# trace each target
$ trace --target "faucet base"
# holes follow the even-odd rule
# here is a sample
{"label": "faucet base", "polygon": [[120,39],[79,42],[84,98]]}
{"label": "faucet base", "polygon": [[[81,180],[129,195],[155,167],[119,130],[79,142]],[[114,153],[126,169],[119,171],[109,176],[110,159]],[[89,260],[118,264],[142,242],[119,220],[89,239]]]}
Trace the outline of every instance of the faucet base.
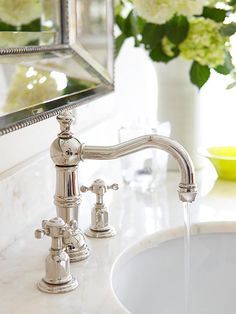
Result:
{"label": "faucet base", "polygon": [[65,249],[67,254],[69,255],[70,261],[71,262],[78,262],[84,260],[88,258],[90,254],[90,251],[85,239],[84,235],[81,230],[77,229],[75,233],[74,233],[72,237],[72,241],[68,244],[67,245]]}
{"label": "faucet base", "polygon": [[95,230],[91,228],[88,228],[85,232],[85,233],[88,237],[97,238],[107,238],[112,237],[116,235],[116,231],[114,227],[110,225],[109,225],[107,229],[105,230]]}
{"label": "faucet base", "polygon": [[40,291],[47,293],[53,294],[57,294],[66,293],[76,289],[78,287],[78,283],[77,279],[72,276],[71,280],[65,283],[61,284],[50,284],[46,282],[42,279],[38,282],[37,286]]}

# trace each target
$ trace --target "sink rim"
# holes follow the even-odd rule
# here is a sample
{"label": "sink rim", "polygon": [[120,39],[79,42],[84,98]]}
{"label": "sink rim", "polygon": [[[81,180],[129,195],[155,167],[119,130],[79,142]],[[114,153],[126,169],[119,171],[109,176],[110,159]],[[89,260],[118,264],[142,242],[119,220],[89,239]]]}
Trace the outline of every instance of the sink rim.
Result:
{"label": "sink rim", "polygon": [[[113,281],[114,273],[120,270],[128,261],[136,256],[142,252],[155,247],[159,244],[172,240],[183,237],[184,236],[185,228],[184,226],[178,226],[180,227],[166,229],[164,230],[158,231],[150,235],[146,236],[142,239],[130,245],[119,254],[115,260],[111,268],[110,275],[110,286],[113,296],[118,304],[124,311],[124,313],[131,313],[121,302],[118,297],[114,289]],[[191,224],[191,235],[209,234],[216,233],[224,233],[228,234],[232,233],[236,233],[236,221],[220,221],[214,222],[202,222]]]}

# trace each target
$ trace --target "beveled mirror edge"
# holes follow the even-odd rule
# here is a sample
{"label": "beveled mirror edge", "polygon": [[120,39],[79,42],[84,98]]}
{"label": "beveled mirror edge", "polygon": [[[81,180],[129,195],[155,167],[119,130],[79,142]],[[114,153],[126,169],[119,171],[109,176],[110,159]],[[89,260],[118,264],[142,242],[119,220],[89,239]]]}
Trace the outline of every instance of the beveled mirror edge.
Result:
{"label": "beveled mirror edge", "polygon": [[[28,108],[0,117],[0,136],[4,135],[39,122],[54,116],[65,110],[75,109],[76,108],[98,98],[106,95],[114,91],[114,75],[115,71],[114,66],[114,60],[115,56],[114,49],[115,48],[114,41],[114,31],[113,27],[114,19],[114,0],[107,0],[109,11],[111,14],[108,27],[111,31],[110,48],[112,47],[112,57],[108,60],[109,66],[112,70],[112,76],[110,81],[107,76],[103,76],[99,68],[99,63],[97,67],[91,66],[85,58],[82,52],[82,56],[77,53],[76,44],[72,42],[70,43],[69,23],[68,6],[68,0],[60,0],[61,6],[61,25],[61,44],[50,46],[33,46],[9,48],[0,48],[0,56],[3,55],[11,56],[15,57],[17,55],[23,56],[29,54],[57,51],[62,51],[71,50],[84,62],[85,62],[89,69],[100,78],[104,85],[100,85],[90,89],[85,90],[82,92],[75,93],[62,98],[49,101],[40,105],[40,110],[43,110],[43,111],[30,116],[25,113],[33,108]],[[45,105],[50,104],[53,108],[53,104],[58,104],[54,108],[44,112],[44,104]],[[19,120],[14,118],[20,111],[23,117]],[[60,102],[65,101],[65,97],[67,99],[65,104],[60,105]],[[3,127],[1,127],[1,121],[5,121]],[[37,104],[33,109],[33,110],[37,111]],[[79,95],[76,99],[72,99]],[[94,60],[95,64],[96,66],[96,60]],[[26,116],[24,118],[24,112]],[[11,121],[16,120],[18,121]]]}
{"label": "beveled mirror edge", "polygon": [[[68,100],[68,104],[62,105],[58,107],[58,104],[58,103],[62,102],[62,99],[57,99],[49,102],[51,106],[53,103],[57,104],[57,107],[51,110],[45,112],[37,113],[35,115],[18,120],[15,122],[7,122],[9,120],[11,120],[11,114],[1,117],[0,118],[0,125],[3,117],[6,121],[6,125],[4,128],[0,128],[0,136],[4,135],[9,133],[31,125],[47,119],[57,115],[61,112],[65,110],[69,110],[74,109],[91,101],[97,99],[110,93],[115,89],[113,85],[108,86],[100,85],[95,88],[86,90],[82,92],[78,100],[78,95],[72,94],[69,96],[71,100]],[[20,110],[21,113],[24,117],[24,110]],[[76,96],[77,100],[73,100]],[[26,111],[30,109],[25,109]],[[40,105],[41,107],[44,105]],[[75,93],[78,94],[80,93]],[[33,109],[36,110],[38,109]]]}

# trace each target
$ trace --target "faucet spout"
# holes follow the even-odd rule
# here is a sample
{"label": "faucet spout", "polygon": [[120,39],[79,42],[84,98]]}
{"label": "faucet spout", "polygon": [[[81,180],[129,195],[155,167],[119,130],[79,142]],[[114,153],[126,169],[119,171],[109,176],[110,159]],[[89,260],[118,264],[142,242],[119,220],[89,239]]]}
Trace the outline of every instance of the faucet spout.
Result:
{"label": "faucet spout", "polygon": [[181,178],[178,190],[180,200],[183,202],[193,202],[195,199],[197,193],[197,189],[195,179],[195,173],[193,165],[190,157],[185,149],[177,142],[169,138],[153,134],[146,135],[112,146],[91,146],[83,145],[81,151],[81,160],[87,159],[100,160],[108,160],[115,159],[149,148],[154,148],[163,150],[170,154],[177,162],[180,168]]}

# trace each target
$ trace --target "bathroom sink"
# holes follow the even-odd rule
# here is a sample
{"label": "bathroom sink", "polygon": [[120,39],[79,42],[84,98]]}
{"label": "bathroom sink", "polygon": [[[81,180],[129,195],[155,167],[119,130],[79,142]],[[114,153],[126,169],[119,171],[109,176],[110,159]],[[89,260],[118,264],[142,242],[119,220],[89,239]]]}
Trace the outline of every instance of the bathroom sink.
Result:
{"label": "bathroom sink", "polygon": [[121,305],[129,312],[136,314],[232,314],[236,313],[236,223],[223,223],[205,223],[192,226],[191,249],[190,278],[189,297],[188,301],[190,310],[186,311],[185,284],[184,249],[184,229],[176,229],[154,234],[143,240],[125,251],[116,261],[113,267],[111,279],[113,291]]}

